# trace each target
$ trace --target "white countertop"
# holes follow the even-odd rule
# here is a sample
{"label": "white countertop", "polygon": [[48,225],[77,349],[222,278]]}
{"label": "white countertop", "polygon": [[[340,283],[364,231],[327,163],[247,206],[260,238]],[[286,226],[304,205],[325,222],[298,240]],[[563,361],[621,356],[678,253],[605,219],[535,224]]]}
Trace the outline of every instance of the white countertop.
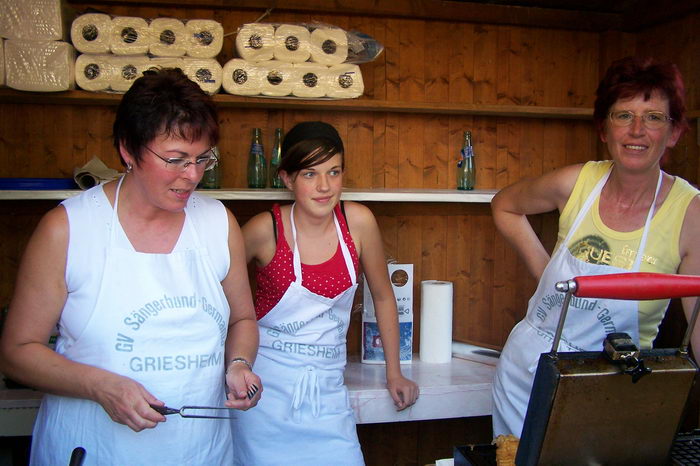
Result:
{"label": "white countertop", "polygon": [[354,359],[349,360],[345,373],[345,382],[348,388],[350,400],[358,424],[423,420],[466,417],[490,415],[492,410],[491,388],[497,358],[477,355],[462,355],[445,364],[433,364],[420,361],[416,353],[412,364],[402,364],[402,371],[405,376],[413,380],[419,385],[420,395],[415,405],[402,411],[397,411],[388,391],[385,387],[385,365],[363,364]]}
{"label": "white countertop", "polygon": [[[420,396],[415,405],[402,411],[397,411],[385,386],[385,366],[381,364],[362,364],[355,358],[349,359],[345,374],[345,381],[349,391],[350,402],[354,410],[358,424],[424,420],[491,415],[491,387],[497,358],[483,355],[487,353],[497,354],[483,348],[461,344],[450,363],[436,364],[421,362],[415,353],[412,364],[402,364],[402,373],[420,386]],[[42,398],[41,392],[25,389],[6,389],[0,379],[0,425],[0,436],[13,435],[30,435],[32,423]]]}

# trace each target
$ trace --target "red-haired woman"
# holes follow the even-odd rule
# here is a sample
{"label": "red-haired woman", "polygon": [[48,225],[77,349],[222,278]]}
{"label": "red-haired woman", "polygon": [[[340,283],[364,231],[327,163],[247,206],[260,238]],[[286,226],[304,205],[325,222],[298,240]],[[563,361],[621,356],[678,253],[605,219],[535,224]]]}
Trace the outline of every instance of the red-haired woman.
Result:
{"label": "red-haired woman", "polygon": [[[539,284],[529,304],[526,316],[512,331],[502,352],[493,386],[494,406],[493,421],[494,435],[510,434],[520,437],[539,355],[550,350],[560,311],[554,286],[555,282],[576,276],[639,271],[665,273],[700,274],[700,252],[697,248],[697,239],[700,235],[700,192],[683,179],[664,173],[660,167],[660,160],[668,148],[673,148],[686,128],[683,81],[675,65],[657,63],[650,59],[629,57],[613,63],[598,86],[593,118],[601,140],[606,144],[611,159],[567,166],[533,179],[523,179],[499,192],[493,200],[492,209],[496,226],[517,251]],[[636,302],[598,299],[571,305],[591,308],[586,312],[569,312],[558,351],[600,351],[607,332],[626,332],[643,348],[650,348],[668,305],[668,300]],[[526,219],[528,215],[556,210],[560,211],[558,240],[551,258]],[[700,332],[696,331],[693,338],[693,347],[700,345]],[[683,304],[687,315],[690,307],[687,299]]]}

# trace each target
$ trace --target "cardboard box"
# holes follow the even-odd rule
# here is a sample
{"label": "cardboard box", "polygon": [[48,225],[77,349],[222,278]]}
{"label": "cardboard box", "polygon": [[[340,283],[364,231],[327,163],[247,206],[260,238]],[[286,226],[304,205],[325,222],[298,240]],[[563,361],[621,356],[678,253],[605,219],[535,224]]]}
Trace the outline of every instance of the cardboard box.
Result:
{"label": "cardboard box", "polygon": [[[412,362],[413,318],[413,264],[388,264],[388,270],[397,306],[399,322],[400,352],[400,363],[407,364]],[[383,347],[379,332],[374,306],[368,284],[365,279],[363,293],[362,332],[362,349],[361,362],[366,363],[385,364]]]}

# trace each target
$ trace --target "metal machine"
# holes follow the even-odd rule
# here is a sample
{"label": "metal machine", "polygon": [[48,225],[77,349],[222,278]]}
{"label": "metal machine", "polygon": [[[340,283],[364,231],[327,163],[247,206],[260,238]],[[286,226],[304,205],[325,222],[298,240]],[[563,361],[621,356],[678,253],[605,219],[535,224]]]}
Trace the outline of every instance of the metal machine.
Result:
{"label": "metal machine", "polygon": [[689,341],[700,307],[700,298],[696,303],[680,348],[639,350],[626,333],[609,334],[605,340],[603,352],[557,352],[571,296],[639,300],[700,296],[700,276],[639,273],[606,275],[579,277],[556,284],[557,290],[566,293],[551,352],[541,354],[516,458],[516,465],[663,465],[670,464],[670,452],[698,367],[688,354]]}

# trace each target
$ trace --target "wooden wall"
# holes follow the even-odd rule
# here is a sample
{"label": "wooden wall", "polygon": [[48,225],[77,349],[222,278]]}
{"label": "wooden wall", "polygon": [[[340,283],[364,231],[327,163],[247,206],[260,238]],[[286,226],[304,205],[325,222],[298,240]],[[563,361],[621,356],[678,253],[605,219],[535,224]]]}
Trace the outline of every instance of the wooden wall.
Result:
{"label": "wooden wall", "polygon": [[[688,84],[688,107],[699,114],[700,88],[693,85],[700,77],[700,44],[695,37],[700,21],[699,14],[632,33],[600,32],[412,18],[372,14],[317,14],[307,13],[272,13],[265,21],[320,21],[369,33],[383,43],[386,51],[374,62],[361,65],[366,91],[361,99],[400,102],[462,103],[591,108],[598,79],[612,60],[635,53],[655,55],[678,63]],[[284,110],[258,110],[221,108],[223,187],[245,187],[245,166],[252,128],[261,127],[269,150],[274,127],[288,128],[301,120],[320,119],[336,125],[347,146],[346,186],[356,188],[455,188],[455,163],[464,129],[473,132],[478,172],[477,189],[499,189],[525,176],[533,176],[566,164],[605,157],[590,121],[433,114]],[[419,323],[420,279],[452,280],[455,285],[454,339],[500,347],[514,323],[521,318],[535,283],[493,226],[488,205],[439,203],[368,203],[382,227],[387,257],[415,265],[415,320]],[[114,106],[15,104],[0,101],[0,177],[68,177],[95,154],[113,168],[121,167],[110,140]],[[449,455],[454,444],[487,443],[491,437],[489,417],[416,423],[362,425],[357,427],[368,464],[420,465]],[[220,60],[222,64],[232,57],[235,28],[259,17],[265,9],[202,8],[203,0],[161,2],[166,6],[142,6],[135,0],[89,2],[67,0],[79,11],[91,6],[112,14],[148,17],[211,18],[221,21],[227,34]],[[29,235],[42,213],[58,203],[50,201],[0,201],[0,307],[10,302],[18,262]],[[690,131],[669,158],[666,169],[697,184],[699,179],[697,123],[693,119]],[[556,233],[556,215],[546,214],[530,219],[546,245],[551,247]],[[269,206],[269,202],[228,202],[228,207],[243,221]],[[354,316],[349,336],[350,352],[359,351],[358,315]],[[178,7],[186,3],[201,6]]]}
{"label": "wooden wall", "polygon": [[[373,16],[300,13],[273,13],[264,20],[277,23],[319,21],[371,34],[386,46],[378,60],[362,65],[366,99],[396,102],[464,103],[591,108],[600,72],[613,59],[645,48],[678,60],[684,72],[699,78],[697,44],[691,33],[698,23],[698,16],[637,35]],[[356,188],[454,188],[456,160],[464,130],[472,130],[478,171],[477,189],[499,189],[525,176],[534,176],[562,165],[604,157],[590,120],[501,117],[416,113],[239,109],[227,107],[220,109],[223,187],[245,187],[245,168],[252,128],[262,127],[267,148],[271,148],[274,127],[287,129],[300,120],[320,119],[336,125],[346,144],[346,186]],[[419,323],[420,281],[426,279],[453,280],[455,287],[454,339],[500,347],[514,323],[521,318],[534,285],[516,256],[494,229],[488,205],[369,203],[382,228],[388,258],[414,264],[414,310]],[[121,167],[110,140],[114,106],[0,104],[0,177],[71,177],[73,169],[96,155],[112,167]],[[18,258],[33,224],[50,203],[12,202],[0,202],[1,263],[0,276],[0,306],[10,300]],[[212,18],[221,22],[227,35],[219,60],[222,64],[232,57],[236,27],[260,17],[262,10],[146,7],[116,2],[100,4],[71,0],[77,10],[92,6],[112,14],[148,17]],[[672,158],[674,170],[694,182],[698,182],[697,140],[690,134]],[[551,247],[557,226],[553,215],[541,215],[531,220],[547,245]],[[243,221],[267,204],[231,202],[227,206]],[[689,107],[697,108],[700,102],[694,89]],[[695,52],[686,56],[681,50],[691,41]],[[351,333],[351,352],[358,348]],[[681,43],[672,39],[682,30]]]}

